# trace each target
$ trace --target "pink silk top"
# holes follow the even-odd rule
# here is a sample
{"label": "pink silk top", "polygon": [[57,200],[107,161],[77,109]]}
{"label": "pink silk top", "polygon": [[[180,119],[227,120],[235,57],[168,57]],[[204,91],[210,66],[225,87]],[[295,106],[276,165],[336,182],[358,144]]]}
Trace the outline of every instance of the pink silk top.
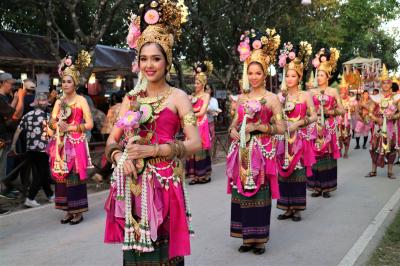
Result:
{"label": "pink silk top", "polygon": [[[325,118],[325,124],[321,131],[322,132],[317,132],[317,123],[321,120],[320,113],[320,102],[317,95],[313,95],[313,100],[315,107],[319,117],[317,122],[311,126],[312,130],[316,132],[317,136],[317,140],[315,142],[314,149],[318,157],[328,155],[332,155],[333,159],[337,159],[341,157],[337,133],[337,122],[336,117],[332,116]],[[336,101],[335,97],[329,95],[325,95],[327,100],[324,105],[325,109],[332,110],[336,107]],[[319,138],[320,142],[319,146],[317,143]]]}
{"label": "pink silk top", "polygon": [[[69,173],[62,174],[54,172],[54,164],[56,156],[56,139],[54,138],[50,141],[48,147],[48,151],[50,159],[50,167],[52,175],[55,179],[63,179],[68,176],[71,171],[73,171],[79,174],[81,180],[87,179],[87,170],[89,162],[88,159],[87,142],[85,137],[85,133],[75,132],[70,132],[65,136],[60,138],[64,143],[64,147],[59,147],[59,153],[61,158],[65,157]],[[71,114],[67,120],[68,125],[80,125],[83,121],[83,110],[80,108],[71,108],[72,110]]]}
{"label": "pink silk top", "polygon": [[[211,141],[209,127],[208,121],[207,114],[202,115],[204,116],[197,117],[197,124],[202,143],[202,149],[208,150],[211,146]],[[196,112],[200,111],[204,104],[204,102],[202,99],[198,98],[198,99],[192,106],[194,111]]]}
{"label": "pink silk top", "polygon": [[[251,151],[250,165],[252,175],[256,188],[252,190],[245,190],[240,176],[241,167],[246,168],[248,167],[242,164],[239,157],[240,149],[238,141],[232,141],[227,158],[227,167],[226,172],[228,179],[228,183],[227,192],[230,194],[234,188],[243,196],[250,197],[256,194],[262,185],[267,185],[270,187],[272,199],[276,199],[280,197],[279,192],[277,166],[275,153],[276,149],[276,142],[274,138],[265,134],[251,136],[254,138],[253,145],[250,146],[251,140],[246,145],[246,149]],[[263,124],[268,124],[273,116],[273,112],[266,105],[262,105],[261,110],[255,114],[254,119],[247,119],[247,123],[255,123],[259,121]],[[245,113],[245,109],[242,103],[238,108],[238,125],[242,124]]]}
{"label": "pink silk top", "polygon": [[[309,131],[307,126],[304,128],[300,128],[296,131],[291,133],[291,138],[295,139],[292,144],[288,143],[288,147],[289,155],[292,158],[287,167],[284,167],[285,159],[285,140],[279,141],[277,152],[277,156],[279,172],[279,175],[283,177],[288,177],[295,171],[297,166],[300,164],[301,167],[305,167],[307,176],[312,176],[312,165],[316,162],[315,158],[315,154],[312,142],[316,136]],[[294,109],[286,114],[289,119],[294,119],[297,121],[306,117],[307,113],[307,102],[297,103]],[[289,121],[287,127],[292,123]]]}
{"label": "pink silk top", "polygon": [[[182,183],[173,184],[173,180],[168,180],[169,184],[168,190],[160,183],[161,179],[154,174],[147,184],[148,189],[147,196],[147,204],[151,237],[153,241],[157,240],[158,234],[168,234],[169,242],[169,258],[190,255],[190,236],[186,212],[186,208]],[[106,202],[105,208],[107,213],[105,236],[105,243],[119,243],[123,242],[124,222],[124,210],[123,201],[116,201],[116,187],[111,187],[110,194]],[[180,119],[178,115],[166,106],[159,114],[158,118],[153,123],[145,125],[155,131],[151,140],[151,143],[163,144],[173,140],[180,128]],[[176,164],[169,160],[154,164],[154,166],[164,170],[158,170],[157,173],[163,177],[168,177],[172,175]],[[133,196],[132,207],[134,215],[141,217],[141,194],[137,197]],[[146,135],[148,130],[143,127],[139,135]],[[138,178],[139,184],[143,183],[140,175]],[[167,166],[172,163],[172,167]]]}

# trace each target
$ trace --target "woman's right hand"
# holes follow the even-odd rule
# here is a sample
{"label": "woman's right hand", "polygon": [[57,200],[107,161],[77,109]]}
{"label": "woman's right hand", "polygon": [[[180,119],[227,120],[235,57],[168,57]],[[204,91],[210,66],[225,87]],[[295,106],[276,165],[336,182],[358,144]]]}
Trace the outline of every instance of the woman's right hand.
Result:
{"label": "woman's right hand", "polygon": [[[137,171],[135,166],[132,160],[126,159],[123,166],[124,170],[124,174],[127,176],[132,175],[137,179]],[[117,156],[117,162],[119,158]]]}
{"label": "woman's right hand", "polygon": [[236,128],[232,128],[230,132],[230,136],[233,140],[238,141],[240,138],[238,131],[237,132]]}

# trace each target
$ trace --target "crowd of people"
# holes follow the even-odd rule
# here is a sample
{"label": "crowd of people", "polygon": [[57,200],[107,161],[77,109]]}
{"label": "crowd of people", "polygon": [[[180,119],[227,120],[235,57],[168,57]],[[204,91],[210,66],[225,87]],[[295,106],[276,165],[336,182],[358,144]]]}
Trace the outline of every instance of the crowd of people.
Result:
{"label": "crowd of people", "polygon": [[[355,138],[355,149],[367,149],[370,138],[371,171],[365,177],[377,176],[377,167],[388,167],[387,178],[395,179],[393,168],[400,145],[400,98],[397,84],[393,83],[385,67],[381,71],[381,89],[354,94],[343,77],[338,89],[329,86],[341,52],[335,48],[313,50],[311,44],[305,41],[295,44],[287,42],[282,45],[279,34],[273,29],[250,29],[241,35],[238,46],[239,58],[243,62],[242,93],[233,98],[231,113],[233,118],[228,133],[231,140],[226,162],[227,193],[231,194],[231,210],[230,235],[244,241],[237,251],[263,254],[269,238],[272,200],[277,199],[277,207],[283,211],[276,219],[298,222],[302,220],[301,212],[307,210],[307,188],[313,197],[329,199],[337,188],[338,158],[349,159],[351,138]],[[211,181],[211,157],[215,143],[215,117],[221,112],[208,81],[214,65],[209,61],[199,62],[194,65],[194,93],[190,96],[170,83],[168,78],[172,63],[174,40],[178,38],[187,12],[184,5],[173,2],[154,0],[142,6],[138,16],[132,15],[127,41],[130,47],[137,50],[138,81],[134,89],[125,95],[117,94],[101,128],[107,140],[102,167],[93,177],[99,182],[110,176],[110,192],[105,204],[106,220],[104,242],[109,243],[122,243],[124,265],[183,265],[185,256],[190,255],[190,236],[193,232],[186,182],[190,185],[205,184]],[[23,88],[13,93],[12,86],[15,81],[9,73],[0,73],[0,180],[4,187],[2,195],[12,195],[11,179],[5,172],[8,152],[17,153],[17,145],[23,145],[28,159],[32,160],[32,179],[25,203],[29,208],[40,205],[34,198],[42,187],[48,200],[65,213],[60,223],[75,225],[83,221],[83,212],[88,211],[87,188],[88,170],[92,165],[88,144],[88,134],[95,124],[90,99],[77,93],[81,75],[92,59],[87,52],[81,51],[77,56],[67,55],[59,66],[63,92],[61,96],[35,93],[35,83],[31,80],[24,80]],[[265,82],[269,73],[269,65],[275,63],[276,57],[283,72],[281,91],[277,94],[267,90]],[[313,67],[312,81],[307,82],[306,90],[302,90],[302,81],[308,67]],[[29,179],[26,169],[21,168],[19,174],[23,180]],[[49,182],[55,182],[54,193]]]}

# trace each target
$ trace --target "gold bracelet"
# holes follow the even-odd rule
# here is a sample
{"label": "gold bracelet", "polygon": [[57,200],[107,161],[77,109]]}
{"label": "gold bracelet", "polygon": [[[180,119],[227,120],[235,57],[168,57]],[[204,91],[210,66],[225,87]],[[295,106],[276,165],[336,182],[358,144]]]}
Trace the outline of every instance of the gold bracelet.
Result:
{"label": "gold bracelet", "polygon": [[118,153],[121,153],[121,151],[117,150],[115,150],[111,155],[111,160],[113,164],[117,164],[117,160],[116,162],[115,157]]}
{"label": "gold bracelet", "polygon": [[157,144],[155,144],[155,151],[153,155],[153,157],[158,157],[159,155],[160,150],[160,146]]}
{"label": "gold bracelet", "polygon": [[171,151],[169,155],[167,157],[168,160],[171,160],[175,158],[176,156],[176,146],[174,142],[169,142],[167,143],[170,147]]}

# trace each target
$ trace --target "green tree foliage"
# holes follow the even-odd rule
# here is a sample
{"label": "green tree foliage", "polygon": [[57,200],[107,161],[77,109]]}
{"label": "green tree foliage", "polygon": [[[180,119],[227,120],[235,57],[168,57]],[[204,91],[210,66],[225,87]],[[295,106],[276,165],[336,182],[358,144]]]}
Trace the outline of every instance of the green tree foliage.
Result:
{"label": "green tree foliage", "polygon": [[[397,18],[400,10],[399,0],[312,0],[312,5],[302,6],[300,0],[184,0],[190,11],[189,21],[184,28],[182,37],[175,51],[174,65],[183,86],[182,73],[197,61],[208,59],[214,62],[214,76],[227,88],[231,88],[234,80],[239,78],[241,67],[236,49],[240,35],[245,29],[273,27],[280,33],[282,41],[296,43],[302,40],[310,41],[315,50],[322,47],[338,47],[341,51],[340,63],[359,55],[365,57],[373,56],[380,58],[391,68],[396,68],[398,64],[394,57],[400,47],[394,36],[388,35],[381,27],[382,23]],[[48,36],[54,45],[61,38],[70,40],[90,50],[98,43],[117,46],[125,46],[125,38],[127,33],[129,9],[135,11],[142,0],[27,0],[2,0],[0,4],[0,22],[3,29]]]}

